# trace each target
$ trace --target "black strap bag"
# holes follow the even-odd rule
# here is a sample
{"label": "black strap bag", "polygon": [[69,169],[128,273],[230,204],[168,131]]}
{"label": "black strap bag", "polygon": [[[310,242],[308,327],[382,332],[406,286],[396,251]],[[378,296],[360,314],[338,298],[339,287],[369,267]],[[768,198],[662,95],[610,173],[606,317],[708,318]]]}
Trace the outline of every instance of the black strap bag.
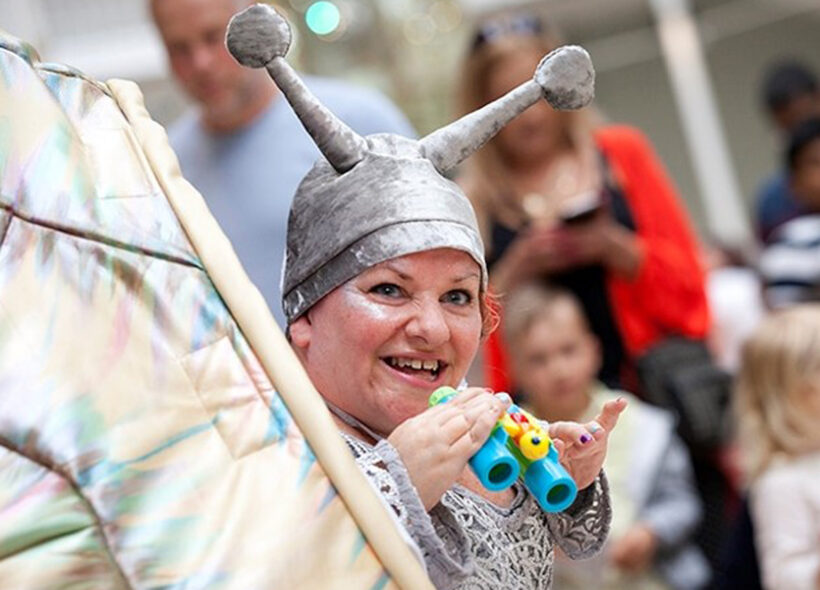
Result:
{"label": "black strap bag", "polygon": [[693,452],[709,452],[720,447],[727,438],[728,407],[732,380],[728,373],[715,364],[708,349],[703,341],[683,337],[673,336],[663,340],[637,360],[637,371],[647,401],[670,410],[678,416],[678,432]]}

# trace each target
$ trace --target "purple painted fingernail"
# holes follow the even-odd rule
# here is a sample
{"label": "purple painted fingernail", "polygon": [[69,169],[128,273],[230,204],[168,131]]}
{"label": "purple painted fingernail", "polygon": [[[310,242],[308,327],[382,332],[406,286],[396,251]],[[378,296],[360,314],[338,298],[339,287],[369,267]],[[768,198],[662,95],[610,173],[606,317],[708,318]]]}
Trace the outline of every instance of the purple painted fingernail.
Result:
{"label": "purple painted fingernail", "polygon": [[592,441],[592,437],[587,434],[583,434],[580,438],[580,442],[584,444],[588,443],[591,439]]}

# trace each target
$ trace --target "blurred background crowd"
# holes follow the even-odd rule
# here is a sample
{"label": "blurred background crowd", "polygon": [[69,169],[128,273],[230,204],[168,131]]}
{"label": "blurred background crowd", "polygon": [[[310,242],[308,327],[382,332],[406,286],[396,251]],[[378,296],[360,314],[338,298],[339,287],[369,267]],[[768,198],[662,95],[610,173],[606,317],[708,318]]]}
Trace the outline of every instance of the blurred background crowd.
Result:
{"label": "blurred background crowd", "polygon": [[[469,379],[512,393],[549,420],[583,420],[612,395],[634,396],[606,461],[617,515],[607,553],[588,565],[559,567],[556,588],[691,588],[820,587],[820,492],[796,495],[783,516],[785,490],[812,489],[819,445],[809,419],[820,419],[820,93],[819,3],[813,0],[282,0],[272,3],[288,17],[296,34],[288,60],[307,75],[307,86],[359,133],[391,132],[420,136],[502,95],[530,76],[541,56],[564,42],[580,44],[590,52],[597,73],[595,105],[577,113],[556,113],[544,104],[529,109],[463,166],[455,178],[474,204],[482,230],[501,329],[488,339]],[[280,321],[278,283],[289,198],[316,155],[264,73],[240,70],[221,45],[228,16],[246,4],[240,0],[0,0],[0,27],[36,46],[43,60],[69,64],[98,79],[127,78],[140,83],[151,116],[167,127],[185,175],[201,192]]]}
{"label": "blurred background crowd", "polygon": [[[311,32],[307,20],[308,7],[324,4],[307,0],[280,0],[277,5],[287,13],[298,35],[288,59],[305,72],[339,77],[379,88],[396,102],[421,135],[450,120],[455,111],[454,91],[457,72],[475,21],[502,9],[520,7],[540,13],[561,32],[563,39],[587,47],[596,67],[596,105],[610,120],[634,124],[648,135],[677,184],[699,228],[711,230],[719,222],[707,220],[703,181],[699,181],[678,108],[678,92],[670,80],[671,63],[705,61],[713,104],[729,155],[731,193],[722,198],[750,204],[760,178],[777,167],[779,142],[760,109],[759,88],[764,67],[776,59],[795,56],[817,70],[820,66],[816,37],[817,4],[811,0],[705,0],[673,2],[641,0],[590,0],[527,2],[513,0],[334,0],[339,22],[330,32]],[[186,95],[173,82],[158,32],[153,27],[147,2],[140,0],[0,0],[3,29],[34,44],[44,59],[70,64],[97,78],[122,77],[139,82],[153,117],[166,125],[185,109]],[[742,226],[746,218],[721,221],[729,227]],[[674,37],[667,50],[658,34]],[[691,25],[697,27],[695,39],[686,39]],[[749,206],[731,213],[748,216]],[[331,28],[335,21],[332,8],[328,17]],[[680,52],[681,56],[666,56],[669,50]],[[731,238],[744,231],[732,229]]]}

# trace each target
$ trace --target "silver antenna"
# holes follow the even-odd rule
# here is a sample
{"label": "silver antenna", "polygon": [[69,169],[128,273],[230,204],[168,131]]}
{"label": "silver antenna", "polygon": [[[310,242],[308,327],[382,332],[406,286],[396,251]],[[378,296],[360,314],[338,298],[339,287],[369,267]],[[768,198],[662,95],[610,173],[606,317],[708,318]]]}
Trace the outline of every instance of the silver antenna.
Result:
{"label": "silver antenna", "polygon": [[226,42],[229,51],[240,64],[253,68],[265,68],[284,95],[321,152],[337,172],[344,173],[361,161],[367,150],[366,141],[328,110],[307,87],[295,71],[284,59],[291,42],[291,31],[288,22],[270,6],[265,4],[255,4],[232,17],[228,27]]}
{"label": "silver antenna", "polygon": [[484,145],[511,120],[543,97],[554,108],[560,110],[580,109],[590,103],[594,95],[594,70],[588,53],[580,46],[563,46],[547,54],[537,66],[533,79],[526,82],[494,101],[429,134],[420,140],[422,154],[429,159],[440,173],[445,174]]}

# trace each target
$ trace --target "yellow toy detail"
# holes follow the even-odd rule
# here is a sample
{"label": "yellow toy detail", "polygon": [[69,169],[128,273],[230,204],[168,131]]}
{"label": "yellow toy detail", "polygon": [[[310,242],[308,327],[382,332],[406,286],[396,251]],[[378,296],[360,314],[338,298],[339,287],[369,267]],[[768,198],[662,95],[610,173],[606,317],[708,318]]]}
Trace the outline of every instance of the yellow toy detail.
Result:
{"label": "yellow toy detail", "polygon": [[546,430],[540,426],[539,421],[529,413],[519,408],[518,411],[507,413],[501,419],[501,425],[526,458],[532,460],[537,460],[547,455],[550,448],[551,440]]}
{"label": "yellow toy detail", "polygon": [[[523,485],[536,499],[542,509],[548,512],[559,512],[569,507],[577,497],[577,486],[560,462],[557,450],[552,443],[547,431],[539,420],[513,403],[498,421],[485,443],[469,460],[469,465],[484,487],[493,492],[507,489],[519,478],[523,481]],[[445,386],[434,391],[429,398],[429,406],[447,402],[459,394],[455,389]]]}

